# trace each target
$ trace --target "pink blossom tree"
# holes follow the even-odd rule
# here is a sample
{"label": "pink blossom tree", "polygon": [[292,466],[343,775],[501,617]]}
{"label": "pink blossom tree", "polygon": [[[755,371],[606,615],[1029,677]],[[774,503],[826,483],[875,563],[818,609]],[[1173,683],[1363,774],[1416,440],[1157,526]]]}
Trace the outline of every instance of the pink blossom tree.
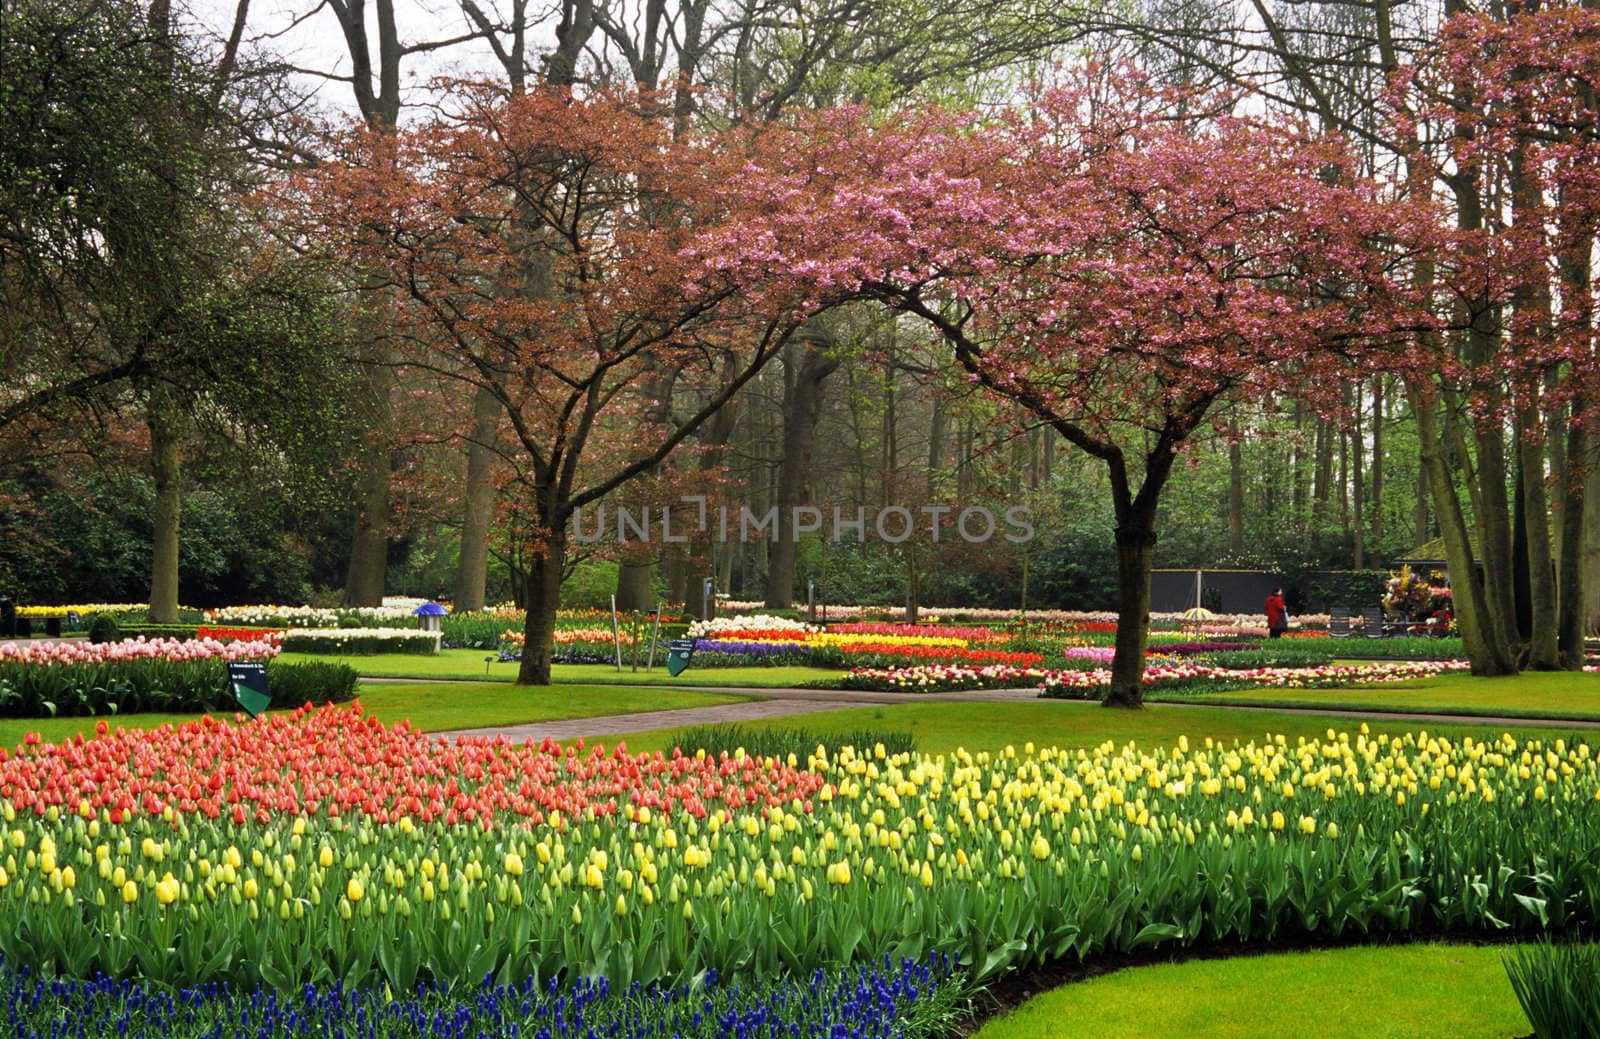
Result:
{"label": "pink blossom tree", "polygon": [[[1129,78],[1088,76],[996,121],[934,111],[869,128],[849,112],[826,113],[804,124],[784,166],[747,174],[744,183],[782,205],[757,226],[728,231],[730,241],[762,237],[793,257],[789,274],[817,290],[841,286],[923,320],[953,348],[956,362],[976,384],[1023,406],[1067,441],[1105,463],[1115,507],[1120,616],[1108,705],[1140,705],[1158,508],[1174,464],[1220,400],[1292,392],[1333,409],[1341,375],[1361,369],[1376,345],[1397,342],[1429,321],[1406,290],[1416,249],[1430,244],[1431,213],[1384,199],[1381,186],[1361,181],[1339,141],[1313,139],[1297,124],[1214,115],[1174,116],[1173,111],[1216,112],[1215,98],[1164,98]],[[751,253],[730,248],[705,257],[710,266]]]}
{"label": "pink blossom tree", "polygon": [[[464,83],[450,93],[455,109],[416,129],[378,133],[357,130],[338,144],[339,160],[283,185],[281,209],[330,260],[361,269],[367,286],[381,285],[384,314],[413,373],[491,395],[504,414],[504,487],[516,539],[508,553],[522,563],[526,645],[518,682],[548,685],[556,609],[575,511],[654,469],[737,393],[809,311],[803,300],[746,290],[746,284],[690,260],[690,244],[737,215],[750,219],[771,204],[740,189],[739,168],[768,144],[760,128],[715,133],[675,132],[670,102],[632,93],[582,95],[554,86],[515,95]],[[673,385],[699,387],[695,394],[672,394]]]}

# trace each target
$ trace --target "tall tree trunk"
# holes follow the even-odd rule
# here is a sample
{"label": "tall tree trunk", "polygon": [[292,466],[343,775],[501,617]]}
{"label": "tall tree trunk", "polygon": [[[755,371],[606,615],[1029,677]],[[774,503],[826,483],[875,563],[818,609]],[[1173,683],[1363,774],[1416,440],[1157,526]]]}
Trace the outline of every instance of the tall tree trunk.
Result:
{"label": "tall tree trunk", "polygon": [[467,445],[467,472],[457,571],[453,593],[454,609],[459,612],[484,609],[486,592],[489,533],[495,510],[495,491],[493,481],[494,444],[496,440],[502,405],[487,388],[479,387],[475,393],[471,439]]}
{"label": "tall tree trunk", "polygon": [[[770,608],[792,608],[797,542],[793,521],[796,508],[804,504],[824,380],[838,367],[838,361],[824,352],[820,344],[800,343],[790,348],[790,358],[795,361],[792,380],[788,380],[783,419],[783,456],[775,497],[778,513],[778,532],[770,547],[766,604]],[[796,359],[795,354],[803,354],[803,359]]]}
{"label": "tall tree trunk", "polygon": [[[1558,566],[1557,581],[1559,597],[1557,626],[1559,657],[1562,668],[1577,671],[1583,667],[1585,610],[1586,605],[1584,543],[1589,513],[1596,511],[1595,503],[1586,496],[1586,463],[1591,451],[1588,431],[1581,422],[1573,421],[1568,427],[1564,455],[1567,463],[1560,475],[1563,500],[1560,531],[1561,549]],[[1573,418],[1582,412],[1582,401],[1574,401]]]}
{"label": "tall tree trunk", "polygon": [[1312,488],[1312,544],[1319,553],[1326,534],[1332,502],[1333,464],[1333,437],[1331,423],[1319,419],[1315,426],[1314,466]]}
{"label": "tall tree trunk", "polygon": [[1297,399],[1293,404],[1295,434],[1292,442],[1290,467],[1291,473],[1291,507],[1295,529],[1303,531],[1306,516],[1307,500],[1307,478],[1306,463],[1307,449],[1304,437],[1304,407]]}
{"label": "tall tree trunk", "polygon": [[1365,447],[1362,422],[1363,384],[1357,381],[1354,386],[1355,402],[1354,415],[1349,444],[1351,463],[1351,483],[1353,558],[1353,568],[1360,570],[1366,568],[1366,542],[1365,538],[1366,516],[1364,457]]}
{"label": "tall tree trunk", "polygon": [[1229,464],[1228,516],[1229,526],[1229,548],[1231,553],[1242,553],[1244,548],[1244,506],[1242,449],[1239,430],[1236,424],[1230,427],[1228,454]]}
{"label": "tall tree trunk", "polygon": [[364,377],[357,405],[365,422],[364,438],[357,452],[357,485],[351,549],[344,599],[346,606],[376,606],[381,604],[386,578],[389,523],[391,466],[390,450],[393,428],[392,388],[394,381],[391,349],[373,343],[364,359]]}
{"label": "tall tree trunk", "polygon": [[1544,468],[1545,451],[1542,436],[1543,427],[1536,406],[1530,405],[1522,414],[1517,437],[1520,465],[1520,479],[1526,528],[1531,616],[1530,653],[1529,666],[1537,670],[1554,670],[1560,667],[1558,653],[1557,594],[1551,548],[1548,507]]}
{"label": "tall tree trunk", "polygon": [[1430,482],[1426,468],[1419,466],[1414,517],[1415,543],[1420,546],[1430,540],[1429,510],[1428,506]]}
{"label": "tall tree trunk", "polygon": [[1525,644],[1530,641],[1533,633],[1533,598],[1528,552],[1528,534],[1523,469],[1520,460],[1514,474],[1512,530],[1512,575],[1515,612],[1513,633],[1520,642]]}
{"label": "tall tree trunk", "polygon": [[1433,502],[1433,511],[1443,535],[1452,588],[1455,615],[1473,675],[1503,675],[1516,673],[1516,662],[1500,628],[1487,622],[1484,582],[1474,559],[1460,502],[1444,460],[1444,450],[1434,403],[1427,399],[1421,387],[1408,381],[1406,389],[1418,430],[1421,464]]}
{"label": "tall tree trunk", "polygon": [[[1586,472],[1583,481],[1583,493],[1586,504],[1583,523],[1582,588],[1584,592],[1584,631],[1586,635],[1600,635],[1600,464],[1596,464],[1596,445],[1589,437],[1589,441],[1583,462]],[[1580,456],[1569,449],[1569,464],[1575,464]]]}
{"label": "tall tree trunk", "polygon": [[152,472],[155,494],[153,521],[152,564],[148,621],[154,624],[178,624],[180,527],[182,492],[181,456],[182,448],[181,423],[168,402],[152,400],[147,421],[151,439]]}
{"label": "tall tree trunk", "polygon": [[524,648],[516,682],[520,685],[550,686],[556,616],[559,606],[567,537],[567,517],[562,515],[559,520],[549,520],[550,532],[541,554],[531,560],[524,581],[524,599],[527,610],[524,623]]}
{"label": "tall tree trunk", "polygon": [[645,612],[653,607],[652,580],[652,562],[648,557],[635,560],[624,560],[619,567],[616,594],[616,606],[619,612]]}
{"label": "tall tree trunk", "polygon": [[1142,678],[1147,647],[1151,596],[1150,586],[1156,537],[1154,509],[1136,510],[1130,508],[1125,517],[1119,520],[1115,532],[1118,584],[1118,617],[1110,689],[1104,703],[1108,706],[1139,708],[1143,702]]}
{"label": "tall tree trunk", "polygon": [[1374,379],[1372,392],[1373,410],[1372,424],[1371,503],[1371,539],[1376,552],[1382,552],[1382,541],[1384,534],[1384,505],[1383,498],[1385,469],[1383,443],[1384,413],[1384,377],[1380,375]]}

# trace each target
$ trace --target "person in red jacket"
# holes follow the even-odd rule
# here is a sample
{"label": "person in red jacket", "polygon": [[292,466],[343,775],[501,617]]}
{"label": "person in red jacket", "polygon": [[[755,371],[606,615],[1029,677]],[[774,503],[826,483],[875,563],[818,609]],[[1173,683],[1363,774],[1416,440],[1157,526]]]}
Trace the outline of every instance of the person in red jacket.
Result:
{"label": "person in red jacket", "polygon": [[1280,638],[1287,627],[1288,617],[1282,587],[1277,587],[1267,598],[1265,602],[1265,611],[1270,638]]}

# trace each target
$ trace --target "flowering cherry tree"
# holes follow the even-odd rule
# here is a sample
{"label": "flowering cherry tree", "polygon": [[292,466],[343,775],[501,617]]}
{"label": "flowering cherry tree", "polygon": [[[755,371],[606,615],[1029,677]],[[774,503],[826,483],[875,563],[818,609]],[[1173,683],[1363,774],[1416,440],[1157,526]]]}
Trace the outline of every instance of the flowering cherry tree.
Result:
{"label": "flowering cherry tree", "polygon": [[[1336,141],[1311,139],[1298,125],[1219,116],[1172,117],[1177,105],[1130,79],[1087,77],[999,120],[929,112],[869,130],[846,112],[824,114],[807,125],[804,143],[780,154],[799,160],[745,179],[765,196],[783,200],[782,212],[738,237],[764,236],[796,256],[791,275],[821,287],[845,286],[898,311],[920,317],[954,349],[955,360],[972,381],[1022,406],[1072,444],[1105,463],[1115,508],[1120,613],[1108,704],[1140,705],[1158,503],[1173,467],[1216,403],[1228,397],[1296,393],[1332,409],[1340,375],[1360,368],[1373,346],[1427,323],[1404,290],[1417,247],[1431,246],[1429,213],[1406,204],[1382,201],[1379,186],[1356,179],[1350,157]],[[1187,111],[1215,112],[1207,98],[1189,98]]]}
{"label": "flowering cherry tree", "polygon": [[670,111],[649,95],[600,93],[586,97],[555,87],[514,95],[468,83],[450,93],[455,109],[418,128],[392,133],[355,132],[340,143],[340,159],[285,185],[285,210],[335,261],[353,264],[385,287],[390,321],[413,379],[485,390],[504,412],[505,497],[522,540],[512,551],[524,563],[525,649],[519,682],[549,683],[553,624],[574,511],[653,469],[726,403],[776,350],[806,312],[802,301],[742,290],[740,281],[686,259],[692,242],[733,217],[766,210],[770,203],[737,189],[739,165],[765,145],[760,130],[675,134]]}

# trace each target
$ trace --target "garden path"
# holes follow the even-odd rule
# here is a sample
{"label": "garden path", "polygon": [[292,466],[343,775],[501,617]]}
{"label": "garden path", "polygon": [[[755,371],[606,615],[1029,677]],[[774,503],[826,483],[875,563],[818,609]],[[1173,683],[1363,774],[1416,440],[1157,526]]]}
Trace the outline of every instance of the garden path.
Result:
{"label": "garden path", "polygon": [[[672,687],[750,696],[758,699],[723,705],[532,723],[492,728],[437,732],[431,735],[443,741],[459,736],[491,737],[499,734],[514,742],[553,740],[562,741],[585,737],[611,736],[662,729],[754,721],[885,704],[921,702],[1038,702],[1036,689],[957,691],[919,694],[785,688],[765,689],[732,689],[720,687],[676,686]],[[1381,712],[1335,709],[1163,702],[1161,708],[1255,711],[1271,713],[1302,713],[1341,719],[1337,724],[1364,721],[1378,722],[1467,723],[1487,726],[1600,729],[1600,721],[1591,721],[1419,712]]]}

